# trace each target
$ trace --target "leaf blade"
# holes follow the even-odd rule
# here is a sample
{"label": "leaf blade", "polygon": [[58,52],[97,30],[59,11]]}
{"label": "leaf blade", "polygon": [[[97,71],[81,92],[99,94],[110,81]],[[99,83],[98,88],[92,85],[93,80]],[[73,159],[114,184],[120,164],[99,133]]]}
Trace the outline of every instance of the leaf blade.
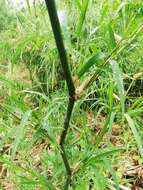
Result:
{"label": "leaf blade", "polygon": [[96,53],[93,57],[92,55],[91,59],[90,57],[89,60],[82,66],[77,75],[78,75],[78,78],[81,78],[85,73],[89,71],[89,70],[93,65],[97,64],[101,61],[103,60],[104,56],[105,55],[101,52]]}
{"label": "leaf blade", "polygon": [[125,114],[125,117],[131,129],[137,144],[141,157],[143,158],[143,149],[142,140],[138,133],[137,128],[136,130],[136,126],[133,120],[130,116],[129,114]]}
{"label": "leaf blade", "polygon": [[14,158],[16,154],[17,149],[20,143],[24,130],[25,125],[27,124],[29,117],[30,117],[32,112],[31,111],[27,111],[24,115],[20,124],[17,128],[16,135],[13,145],[12,149],[12,153],[10,154],[12,154],[12,158]]}

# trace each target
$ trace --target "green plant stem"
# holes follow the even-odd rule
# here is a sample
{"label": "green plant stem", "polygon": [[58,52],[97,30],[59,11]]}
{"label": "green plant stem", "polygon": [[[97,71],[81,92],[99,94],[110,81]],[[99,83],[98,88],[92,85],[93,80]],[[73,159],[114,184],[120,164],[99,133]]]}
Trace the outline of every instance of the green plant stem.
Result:
{"label": "green plant stem", "polygon": [[75,88],[71,74],[69,67],[68,62],[66,51],[64,45],[63,39],[62,37],[60,25],[57,13],[55,2],[54,0],[45,0],[47,7],[51,23],[55,39],[59,54],[63,70],[68,89],[69,95],[69,101],[66,115],[64,123],[64,125],[60,140],[61,154],[66,170],[67,174],[67,179],[64,188],[64,190],[68,190],[69,187],[71,183],[71,180],[72,174],[69,162],[66,154],[65,147],[64,148],[66,136],[68,132],[69,125],[72,113],[72,111],[74,107],[75,99]]}
{"label": "green plant stem", "polygon": [[64,128],[61,135],[60,141],[61,151],[61,155],[63,159],[65,167],[66,167],[67,175],[67,180],[65,185],[64,190],[67,190],[69,185],[70,185],[71,181],[72,174],[68,160],[66,154],[64,146],[65,142],[65,139],[68,131],[70,119],[72,114],[73,106],[74,108],[75,99],[71,98],[69,98],[69,102],[67,110],[67,114],[64,122]]}
{"label": "green plant stem", "polygon": [[60,25],[57,13],[55,2],[54,0],[45,0],[49,14],[50,19],[54,35],[56,43],[58,49],[61,62],[64,73],[65,79],[66,80],[69,92],[69,95],[72,96],[74,95],[75,91],[75,89],[74,84],[72,79],[71,74],[69,67],[68,62],[66,51],[64,45],[62,36],[61,31]]}

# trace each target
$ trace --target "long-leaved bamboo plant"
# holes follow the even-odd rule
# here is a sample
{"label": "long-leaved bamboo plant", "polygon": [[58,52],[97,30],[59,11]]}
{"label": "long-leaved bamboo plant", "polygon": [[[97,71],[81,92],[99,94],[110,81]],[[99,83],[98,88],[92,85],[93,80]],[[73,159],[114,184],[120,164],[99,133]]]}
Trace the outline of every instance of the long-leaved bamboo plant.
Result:
{"label": "long-leaved bamboo plant", "polygon": [[[129,37],[129,38],[125,40],[124,39],[120,40],[117,44],[115,41],[114,33],[113,33],[111,28],[109,28],[110,35],[112,46],[113,44],[112,50],[108,56],[104,56],[103,54],[98,52],[98,53],[88,60],[88,62],[84,64],[82,68],[78,71],[77,76],[72,77],[71,70],[70,72],[67,55],[63,40],[60,24],[57,12],[56,5],[54,0],[45,0],[48,11],[55,40],[59,54],[64,75],[67,84],[69,95],[69,100],[66,114],[62,133],[60,139],[60,143],[59,143],[61,150],[61,154],[66,170],[67,174],[67,178],[65,183],[64,190],[67,190],[72,183],[73,172],[72,172],[66,153],[64,145],[65,145],[66,135],[67,135],[70,121],[75,102],[80,98],[84,91],[88,87],[98,78],[102,71],[101,69],[97,70],[91,75],[84,80],[79,86],[75,86],[73,78],[79,80],[80,80],[81,76],[88,72],[91,67],[97,62],[101,61],[102,62],[101,66],[104,67],[108,64],[106,63],[111,63],[113,58],[116,56],[126,48],[135,38],[142,30],[143,29],[143,25],[139,26]],[[82,29],[83,23],[85,19],[86,14],[89,2],[89,0],[85,0],[82,7],[80,4],[81,12],[77,26],[77,32],[76,30],[77,37],[79,37]]]}

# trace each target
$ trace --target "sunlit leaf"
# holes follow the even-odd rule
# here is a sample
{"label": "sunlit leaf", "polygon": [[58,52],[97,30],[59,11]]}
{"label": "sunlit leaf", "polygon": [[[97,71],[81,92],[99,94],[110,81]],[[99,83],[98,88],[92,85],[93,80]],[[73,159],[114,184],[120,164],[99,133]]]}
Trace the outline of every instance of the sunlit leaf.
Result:
{"label": "sunlit leaf", "polygon": [[143,142],[141,138],[137,129],[137,127],[134,121],[130,116],[129,114],[125,114],[125,116],[129,125],[131,129],[137,144],[139,151],[141,156],[143,157],[143,143],[141,142]]}
{"label": "sunlit leaf", "polygon": [[77,36],[79,36],[82,30],[83,24],[84,23],[87,10],[88,6],[90,0],[84,0],[82,6],[79,18],[77,26],[77,31],[76,32]]}
{"label": "sunlit leaf", "polygon": [[31,115],[31,111],[27,111],[24,115],[21,122],[19,126],[18,125],[15,131],[15,138],[12,149],[12,157],[14,158],[18,147],[22,139],[23,133],[24,133],[24,129],[27,124],[28,120],[29,119]]}
{"label": "sunlit leaf", "polygon": [[81,78],[84,74],[88,72],[89,70],[93,65],[98,66],[100,66],[98,64],[103,61],[104,57],[104,54],[100,52],[97,53],[93,56],[82,66],[77,75],[78,75],[78,78]]}
{"label": "sunlit leaf", "polygon": [[122,111],[123,115],[125,111],[123,110],[125,110],[124,106],[125,108],[124,101],[125,98],[124,93],[124,89],[123,76],[118,63],[114,60],[111,60],[110,62],[113,73],[113,76],[116,83],[120,99],[121,103]]}

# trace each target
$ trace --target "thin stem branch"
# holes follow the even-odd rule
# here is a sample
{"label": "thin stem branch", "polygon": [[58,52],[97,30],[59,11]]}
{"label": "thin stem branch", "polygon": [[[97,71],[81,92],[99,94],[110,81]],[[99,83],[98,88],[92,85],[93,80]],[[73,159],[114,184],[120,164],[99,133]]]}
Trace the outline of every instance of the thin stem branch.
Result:
{"label": "thin stem branch", "polygon": [[[106,58],[104,64],[103,62],[102,68],[104,68],[109,62],[113,57],[118,55],[130,44],[143,29],[143,25],[140,25],[130,36],[130,38],[126,40],[121,40],[113,50],[110,55]],[[87,78],[86,79],[76,90],[76,97],[77,99],[83,94],[84,90],[88,89],[86,88],[90,86],[91,86],[96,79],[100,76],[103,71],[101,69],[96,71],[95,72],[95,73]],[[122,42],[124,42],[123,44],[122,46]]]}
{"label": "thin stem branch", "polygon": [[67,174],[67,180],[65,185],[64,190],[67,190],[69,185],[70,185],[71,181],[72,174],[71,170],[66,154],[64,146],[65,142],[65,139],[68,131],[70,119],[72,114],[73,106],[74,108],[75,99],[71,98],[69,98],[69,102],[67,110],[67,114],[64,122],[64,128],[61,135],[60,141],[61,151],[61,155],[63,159],[64,164],[66,168]]}
{"label": "thin stem branch", "polygon": [[72,113],[74,107],[75,99],[71,97],[69,97],[69,101],[67,110],[66,117],[64,122],[64,126],[61,136],[60,140],[61,154],[63,160],[67,173],[67,177],[66,182],[64,188],[64,190],[68,190],[69,186],[71,183],[72,174],[70,166],[65,150],[64,146],[66,137],[68,130],[71,117]]}

